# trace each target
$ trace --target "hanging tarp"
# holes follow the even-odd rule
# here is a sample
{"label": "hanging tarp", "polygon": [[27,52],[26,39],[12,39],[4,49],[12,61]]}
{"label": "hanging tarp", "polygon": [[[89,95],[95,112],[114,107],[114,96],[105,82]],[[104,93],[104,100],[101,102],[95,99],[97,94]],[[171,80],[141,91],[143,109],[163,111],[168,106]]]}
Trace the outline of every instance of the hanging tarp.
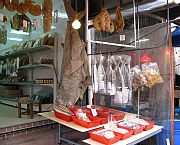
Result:
{"label": "hanging tarp", "polygon": [[177,27],[172,33],[172,45],[173,47],[177,47],[180,46],[180,27]]}

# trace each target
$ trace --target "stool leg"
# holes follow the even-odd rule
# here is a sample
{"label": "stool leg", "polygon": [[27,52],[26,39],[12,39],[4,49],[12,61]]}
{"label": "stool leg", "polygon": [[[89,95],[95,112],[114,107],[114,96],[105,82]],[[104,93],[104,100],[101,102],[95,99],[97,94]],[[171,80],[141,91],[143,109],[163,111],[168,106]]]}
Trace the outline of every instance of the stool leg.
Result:
{"label": "stool leg", "polygon": [[30,106],[29,110],[30,108],[30,118],[33,119],[33,102],[32,104],[31,102],[29,108]]}
{"label": "stool leg", "polygon": [[27,115],[31,114],[30,113],[30,104],[27,104]]}
{"label": "stool leg", "polygon": [[21,104],[22,103],[18,102],[18,118],[21,118]]}
{"label": "stool leg", "polygon": [[41,103],[40,101],[39,103],[39,113],[41,113],[42,112]]}

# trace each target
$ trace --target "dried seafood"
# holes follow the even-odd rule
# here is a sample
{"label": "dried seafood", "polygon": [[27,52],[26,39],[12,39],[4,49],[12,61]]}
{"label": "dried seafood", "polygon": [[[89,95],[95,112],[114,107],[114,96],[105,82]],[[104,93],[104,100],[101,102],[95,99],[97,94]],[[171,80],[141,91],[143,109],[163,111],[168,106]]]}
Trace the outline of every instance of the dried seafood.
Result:
{"label": "dried seafood", "polygon": [[122,32],[124,28],[124,19],[122,15],[121,10],[120,3],[118,3],[116,11],[116,14],[114,22],[114,26],[117,32]]}

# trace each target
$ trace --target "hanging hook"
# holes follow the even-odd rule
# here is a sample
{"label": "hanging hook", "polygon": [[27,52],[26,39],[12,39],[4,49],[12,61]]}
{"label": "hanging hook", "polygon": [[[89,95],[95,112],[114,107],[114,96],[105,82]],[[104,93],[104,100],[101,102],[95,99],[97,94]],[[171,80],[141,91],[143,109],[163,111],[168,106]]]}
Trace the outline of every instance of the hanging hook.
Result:
{"label": "hanging hook", "polygon": [[102,1],[103,3],[102,2],[104,8],[105,4],[104,0]]}

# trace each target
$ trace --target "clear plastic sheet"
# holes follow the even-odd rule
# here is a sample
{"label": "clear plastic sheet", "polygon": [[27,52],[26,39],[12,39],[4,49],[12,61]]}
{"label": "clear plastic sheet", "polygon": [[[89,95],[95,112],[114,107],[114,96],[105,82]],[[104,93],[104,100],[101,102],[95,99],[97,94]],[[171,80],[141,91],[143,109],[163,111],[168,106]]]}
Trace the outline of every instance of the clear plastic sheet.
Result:
{"label": "clear plastic sheet", "polygon": [[[131,93],[132,97],[130,102],[128,101],[125,106],[117,105],[114,102],[115,95],[109,95],[96,94],[96,100],[97,104],[102,105],[116,109],[130,112],[135,113],[139,113],[141,118],[147,119],[155,121],[156,124],[164,126],[162,133],[158,137],[152,140],[164,140],[164,138],[169,138],[171,141],[171,137],[173,131],[174,117],[173,118],[174,113],[173,111],[174,105],[172,104],[174,101],[174,93],[173,66],[173,57],[172,48],[169,47],[167,42],[168,38],[167,26],[166,22],[161,24],[158,24],[140,29],[140,40],[147,40],[145,41],[141,41],[139,50],[132,49],[128,48],[121,48],[114,46],[109,46],[98,44],[97,43],[93,53],[98,54],[100,50],[102,54],[112,53],[110,55],[121,55],[123,54],[131,56],[131,61],[130,65],[132,69],[136,64],[142,71],[142,64],[146,64],[147,60],[143,59],[145,60],[139,59],[145,55],[151,58],[151,63],[154,64],[154,67],[148,67],[152,70],[156,70],[159,79],[152,85],[144,85],[146,84],[144,79],[140,79],[143,81],[137,85],[137,89]],[[121,43],[123,42],[119,42],[119,36],[121,34],[109,36],[102,38],[99,32],[95,32],[95,40],[99,40],[104,41],[116,43]],[[133,44],[134,42],[133,31],[131,31],[121,33],[127,37],[123,44]],[[158,142],[149,141],[144,144],[149,145],[154,145]],[[133,73],[131,72],[129,79],[132,79]],[[117,69],[115,63],[112,70]],[[145,87],[141,91],[141,86]],[[128,81],[130,85],[132,81]],[[126,70],[128,67],[126,64]],[[108,103],[105,102],[108,101]]]}

